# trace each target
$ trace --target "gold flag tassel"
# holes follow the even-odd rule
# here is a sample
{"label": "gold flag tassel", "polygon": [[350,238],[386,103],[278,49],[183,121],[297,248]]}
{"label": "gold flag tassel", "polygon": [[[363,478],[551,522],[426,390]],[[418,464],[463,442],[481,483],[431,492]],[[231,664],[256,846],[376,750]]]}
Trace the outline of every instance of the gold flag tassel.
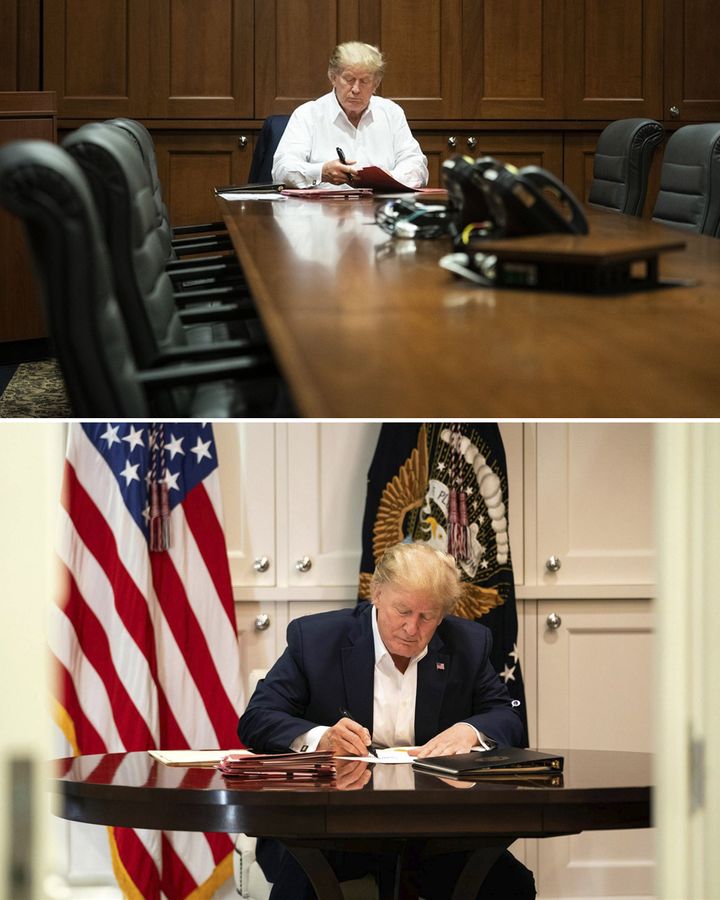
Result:
{"label": "gold flag tassel", "polygon": [[461,447],[462,433],[458,427],[454,426],[451,431],[449,444],[451,456],[450,471],[450,485],[447,523],[448,553],[452,555],[458,563],[470,562],[471,541],[467,510],[467,498],[465,492],[461,489],[462,481],[462,458]]}
{"label": "gold flag tassel", "polygon": [[167,484],[165,480],[164,445],[164,428],[162,424],[157,425],[153,424],[151,428],[151,444],[152,448],[150,474],[149,547],[151,551],[161,552],[170,548],[169,509],[169,493]]}
{"label": "gold flag tassel", "polygon": [[467,499],[464,492],[451,487],[449,499],[448,532],[448,553],[454,557],[457,562],[470,562],[470,533],[467,514]]}

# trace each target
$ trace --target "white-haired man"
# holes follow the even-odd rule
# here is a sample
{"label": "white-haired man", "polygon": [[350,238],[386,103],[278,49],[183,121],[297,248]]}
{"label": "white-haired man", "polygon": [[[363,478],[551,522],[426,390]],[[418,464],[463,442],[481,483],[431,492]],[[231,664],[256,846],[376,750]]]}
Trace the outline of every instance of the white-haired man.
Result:
{"label": "white-haired man", "polygon": [[354,41],[338,45],[330,57],[328,74],[333,90],[318,99],[303,104],[293,112],[275,153],[272,172],[273,181],[296,187],[350,184],[360,168],[373,165],[388,171],[397,180],[411,187],[424,187],[428,179],[427,160],[411,133],[403,109],[393,101],[374,95],[384,75],[385,62],[380,51],[372,45]]}
{"label": "white-haired man", "polygon": [[[464,753],[476,745],[521,745],[523,728],[505,687],[489,663],[491,639],[489,630],[480,624],[449,615],[462,590],[454,559],[422,542],[398,544],[388,549],[377,565],[371,583],[372,604],[363,603],[355,608],[299,618],[288,625],[288,647],[258,687],[239,722],[238,733],[245,745],[262,752],[329,748],[337,755],[367,755],[367,746],[419,745],[418,756]],[[278,841],[259,841],[257,858],[273,888],[270,900],[312,900],[314,893],[299,865]],[[477,900],[531,900],[535,895],[533,875],[506,851],[489,871]],[[423,898],[441,900],[450,896],[456,878],[464,864],[465,854],[451,854],[439,858],[420,874]],[[374,859],[368,855],[326,854],[341,881],[373,869]]]}

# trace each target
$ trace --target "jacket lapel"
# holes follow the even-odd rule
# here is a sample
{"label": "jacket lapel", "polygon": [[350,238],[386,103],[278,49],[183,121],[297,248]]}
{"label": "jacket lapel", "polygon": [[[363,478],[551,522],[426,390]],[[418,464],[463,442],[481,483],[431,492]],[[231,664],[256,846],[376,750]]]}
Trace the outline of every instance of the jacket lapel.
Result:
{"label": "jacket lapel", "polygon": [[428,646],[428,652],[418,665],[418,673],[415,718],[415,740],[418,745],[424,744],[440,731],[440,714],[451,663],[450,655],[445,649],[444,643],[436,631]]}
{"label": "jacket lapel", "polygon": [[374,646],[370,613],[369,609],[361,618],[356,629],[349,635],[349,645],[342,648],[342,671],[344,683],[344,694],[346,698],[346,709],[354,719],[367,728],[372,735],[373,715],[374,662]]}

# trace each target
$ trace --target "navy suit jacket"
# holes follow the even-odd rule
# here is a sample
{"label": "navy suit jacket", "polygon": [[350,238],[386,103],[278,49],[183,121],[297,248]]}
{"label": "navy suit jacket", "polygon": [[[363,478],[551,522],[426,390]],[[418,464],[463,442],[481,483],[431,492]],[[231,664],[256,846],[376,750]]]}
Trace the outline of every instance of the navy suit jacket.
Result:
{"label": "navy suit jacket", "polygon": [[[372,734],[373,716],[374,647],[370,604],[365,602],[353,608],[298,618],[290,623],[287,632],[287,648],[257,688],[239,722],[238,735],[244,744],[258,752],[278,752],[287,750],[294,739],[317,725],[331,726],[341,718],[341,709],[345,709]],[[415,719],[415,742],[420,746],[445,729],[463,720],[470,723],[501,746],[522,746],[523,729],[504,684],[490,664],[491,633],[484,625],[449,615],[439,625],[418,668]]]}

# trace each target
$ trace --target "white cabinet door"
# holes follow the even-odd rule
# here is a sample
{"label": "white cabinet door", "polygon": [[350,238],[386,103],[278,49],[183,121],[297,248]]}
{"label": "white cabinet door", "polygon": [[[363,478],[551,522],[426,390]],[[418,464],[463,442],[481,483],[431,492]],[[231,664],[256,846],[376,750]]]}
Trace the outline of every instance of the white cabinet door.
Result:
{"label": "white cabinet door", "polygon": [[361,548],[361,534],[368,470],[376,446],[380,425],[376,423],[344,422],[292,423],[286,426],[287,432],[287,520],[278,527],[287,533],[288,549],[288,585],[292,587],[346,587],[353,591],[357,585]]}
{"label": "white cabinet door", "polygon": [[[653,751],[653,618],[650,601],[598,600],[566,601],[539,601],[537,614],[538,644],[538,746],[544,748],[619,750],[646,752]],[[649,897],[653,895],[654,833],[649,829],[587,832],[579,835],[538,841],[536,875],[540,897]],[[561,620],[557,628],[550,627],[547,617],[555,615]]]}
{"label": "white cabinet door", "polygon": [[262,600],[264,601],[244,600],[235,603],[236,621],[240,653],[241,679],[244,696],[244,708],[250,697],[249,681],[252,670],[267,670],[272,666],[285,647],[285,630],[287,622],[287,603],[283,601]]}
{"label": "white cabinet door", "polygon": [[217,445],[226,539],[232,584],[237,587],[267,587],[277,584],[276,521],[276,436],[274,423],[221,423],[215,422],[213,428]]}
{"label": "white cabinet door", "polygon": [[[551,587],[581,586],[607,588],[622,585],[652,586],[654,579],[653,498],[653,425],[642,423],[542,423],[537,426],[537,584]],[[554,571],[553,557],[561,567]],[[593,595],[591,591],[574,595]]]}

